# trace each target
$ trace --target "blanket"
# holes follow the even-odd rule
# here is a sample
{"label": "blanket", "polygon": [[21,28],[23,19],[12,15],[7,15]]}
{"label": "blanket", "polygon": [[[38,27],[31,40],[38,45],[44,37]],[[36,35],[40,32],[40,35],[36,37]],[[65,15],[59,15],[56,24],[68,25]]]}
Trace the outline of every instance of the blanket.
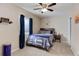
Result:
{"label": "blanket", "polygon": [[28,38],[27,43],[35,46],[39,46],[43,48],[49,49],[53,44],[52,45],[53,35],[51,34],[32,34],[34,35],[30,35]]}

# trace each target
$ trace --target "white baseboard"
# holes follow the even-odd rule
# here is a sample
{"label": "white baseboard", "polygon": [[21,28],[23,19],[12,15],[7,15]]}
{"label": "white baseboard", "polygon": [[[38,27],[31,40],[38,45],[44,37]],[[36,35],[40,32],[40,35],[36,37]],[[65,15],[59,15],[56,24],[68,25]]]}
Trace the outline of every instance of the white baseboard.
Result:
{"label": "white baseboard", "polygon": [[12,53],[16,51],[20,49],[18,48],[13,50],[10,52]]}

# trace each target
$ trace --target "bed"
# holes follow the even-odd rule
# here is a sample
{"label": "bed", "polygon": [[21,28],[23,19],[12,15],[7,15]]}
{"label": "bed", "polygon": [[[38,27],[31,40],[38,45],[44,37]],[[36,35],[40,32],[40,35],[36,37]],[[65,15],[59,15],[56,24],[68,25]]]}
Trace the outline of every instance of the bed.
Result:
{"label": "bed", "polygon": [[37,47],[42,48],[48,51],[50,47],[51,48],[53,46],[53,42],[54,38],[55,30],[54,28],[40,28],[40,32],[37,34],[33,34],[29,36],[26,42],[27,45],[33,46]]}

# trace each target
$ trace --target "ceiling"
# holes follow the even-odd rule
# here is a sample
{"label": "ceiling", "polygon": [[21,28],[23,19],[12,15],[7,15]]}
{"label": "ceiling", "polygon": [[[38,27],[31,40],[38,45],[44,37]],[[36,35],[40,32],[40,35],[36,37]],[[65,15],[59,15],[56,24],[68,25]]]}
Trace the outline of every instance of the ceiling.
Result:
{"label": "ceiling", "polygon": [[41,18],[48,17],[57,16],[61,16],[65,15],[63,16],[70,15],[71,11],[71,9],[72,11],[75,4],[71,3],[58,3],[54,6],[50,7],[55,11],[52,12],[48,11],[44,13],[40,13],[42,12],[39,10],[34,10],[32,9],[40,7],[39,4],[35,3],[18,3],[20,4],[15,4],[18,6],[36,15]]}

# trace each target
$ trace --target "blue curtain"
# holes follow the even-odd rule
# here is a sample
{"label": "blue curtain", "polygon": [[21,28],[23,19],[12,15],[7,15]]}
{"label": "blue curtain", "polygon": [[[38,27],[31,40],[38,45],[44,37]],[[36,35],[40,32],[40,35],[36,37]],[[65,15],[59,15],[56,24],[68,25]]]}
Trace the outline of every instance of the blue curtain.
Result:
{"label": "blue curtain", "polygon": [[25,27],[24,22],[25,24],[24,19],[24,15],[20,15],[20,30],[19,43],[19,47],[20,49],[24,48],[25,44]]}
{"label": "blue curtain", "polygon": [[32,35],[33,33],[33,19],[31,18],[29,18],[29,35]]}

